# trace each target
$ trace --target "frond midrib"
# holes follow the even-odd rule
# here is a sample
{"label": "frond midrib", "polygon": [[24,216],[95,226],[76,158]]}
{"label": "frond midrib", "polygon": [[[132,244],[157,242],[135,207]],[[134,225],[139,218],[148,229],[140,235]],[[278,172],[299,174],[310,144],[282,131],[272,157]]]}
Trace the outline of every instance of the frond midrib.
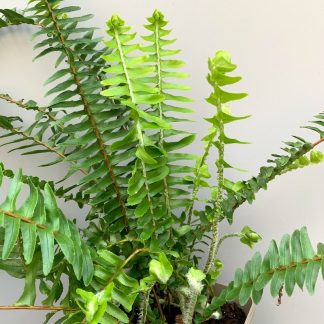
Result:
{"label": "frond midrib", "polygon": [[[135,101],[134,91],[132,86],[131,81],[126,64],[125,60],[125,56],[122,47],[117,30],[115,28],[115,37],[122,65],[126,80],[129,91],[130,98],[133,105],[136,105],[136,99]],[[149,186],[147,179],[147,173],[145,163],[141,160],[142,169],[144,180],[145,186],[147,193],[147,197],[149,205],[150,212],[153,216],[153,207],[152,200],[150,195]],[[145,146],[141,127],[139,120],[135,120],[136,125],[135,126],[139,141],[139,145],[143,147]]]}
{"label": "frond midrib", "polygon": [[113,187],[117,197],[124,220],[126,231],[128,228],[128,222],[125,205],[117,182],[116,177],[113,170],[112,164],[105,148],[105,145],[102,138],[100,133],[95,119],[93,115],[88,101],[84,93],[82,85],[80,80],[78,76],[76,67],[71,59],[69,54],[73,52],[66,43],[63,35],[52,8],[48,0],[44,0],[49,13],[54,25],[54,27],[58,34],[60,42],[63,48],[68,60],[69,68],[77,87],[77,90],[80,96],[85,110],[87,114],[95,136],[101,152],[103,156],[105,165],[106,165],[108,172],[113,183]]}

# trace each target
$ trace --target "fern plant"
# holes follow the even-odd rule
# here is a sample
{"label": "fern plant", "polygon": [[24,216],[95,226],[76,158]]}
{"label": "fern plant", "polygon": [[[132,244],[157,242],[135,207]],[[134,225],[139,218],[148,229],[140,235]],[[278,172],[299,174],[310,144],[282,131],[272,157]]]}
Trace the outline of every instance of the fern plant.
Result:
{"label": "fern plant", "polygon": [[[240,81],[241,77],[231,75],[236,67],[227,51],[218,51],[208,62],[209,72],[207,78],[212,90],[206,102],[214,107],[214,114],[207,119],[210,129],[203,139],[204,150],[201,156],[185,153],[186,149],[195,139],[186,116],[192,112],[186,105],[193,100],[180,92],[190,90],[178,80],[187,77],[181,69],[184,63],[175,57],[180,51],[169,47],[173,42],[164,15],[156,10],[145,25],[148,33],[139,39],[118,15],[114,15],[107,21],[106,39],[96,38],[95,29],[86,25],[91,15],[78,16],[79,6],[66,6],[59,0],[31,0],[26,10],[0,9],[0,28],[22,24],[30,24],[36,27],[34,38],[37,59],[57,51],[56,71],[45,83],[48,88],[45,96],[51,96],[48,105],[42,107],[33,100],[14,99],[11,94],[0,94],[0,100],[18,107],[17,117],[0,115],[1,144],[24,155],[50,153],[52,157],[43,167],[61,163],[68,165],[68,173],[57,183],[11,170],[0,164],[0,186],[4,177],[11,179],[11,184],[0,205],[0,268],[12,276],[26,281],[21,296],[11,308],[47,309],[46,324],[57,311],[63,315],[56,323],[173,323],[176,317],[182,324],[201,323],[220,316],[220,308],[227,303],[237,299],[242,306],[252,299],[255,304],[259,303],[265,286],[269,283],[272,296],[278,295],[283,288],[291,296],[296,285],[313,293],[319,272],[324,276],[324,249],[321,243],[314,250],[304,227],[290,235],[285,234],[278,245],[274,240],[263,258],[258,251],[246,264],[244,268],[236,270],[233,280],[219,296],[214,296],[211,288],[217,281],[222,265],[217,257],[220,246],[228,237],[237,237],[242,243],[251,247],[261,239],[260,235],[246,225],[240,233],[219,234],[219,225],[223,220],[232,223],[236,209],[246,201],[253,203],[256,193],[276,177],[324,160],[323,153],[314,149],[324,141],[324,112],[319,113],[307,128],[318,134],[318,140],[313,143],[297,136],[285,143],[282,154],[273,154],[267,165],[260,168],[260,173],[250,179],[234,182],[224,176],[227,168],[234,168],[226,159],[226,147],[231,144],[247,144],[228,135],[227,124],[240,121],[250,116],[233,116],[229,106],[230,101],[243,99],[247,94],[229,92],[226,87]],[[81,229],[59,207],[59,198],[89,209],[86,229]],[[34,112],[35,120],[31,125],[21,119],[20,109]],[[217,172],[216,184],[212,179],[207,162],[208,156],[214,159]],[[208,247],[205,264],[198,247],[202,242]],[[16,203],[24,186],[29,193],[22,203]],[[35,305],[36,295],[44,295],[42,306]],[[75,174],[79,180],[71,186],[66,184]],[[169,316],[170,306],[175,309],[174,319]]]}

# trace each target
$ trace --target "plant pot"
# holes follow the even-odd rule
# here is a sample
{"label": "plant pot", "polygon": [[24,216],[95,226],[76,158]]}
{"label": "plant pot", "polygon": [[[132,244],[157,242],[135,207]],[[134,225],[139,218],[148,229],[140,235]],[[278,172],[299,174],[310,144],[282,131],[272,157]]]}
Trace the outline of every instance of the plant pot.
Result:
{"label": "plant pot", "polygon": [[[253,303],[251,299],[250,299],[246,305],[242,307],[241,307],[247,316],[245,321],[244,324],[252,324],[252,322],[254,315],[256,307],[255,303],[254,305]],[[213,290],[217,297],[226,286],[218,283],[214,285]],[[235,301],[238,305],[239,303],[236,299]]]}

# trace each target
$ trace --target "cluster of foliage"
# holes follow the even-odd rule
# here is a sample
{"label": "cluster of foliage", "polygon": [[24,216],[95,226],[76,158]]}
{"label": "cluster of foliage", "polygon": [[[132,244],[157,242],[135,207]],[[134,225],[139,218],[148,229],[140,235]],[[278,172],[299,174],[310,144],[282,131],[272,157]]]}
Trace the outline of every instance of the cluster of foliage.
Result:
{"label": "cluster of foliage", "polygon": [[[238,237],[242,243],[251,247],[262,238],[246,225],[240,233],[219,235],[219,223],[224,220],[232,223],[235,210],[246,201],[252,204],[256,193],[277,176],[324,160],[323,154],[313,149],[324,140],[324,113],[320,113],[308,128],[319,134],[319,141],[311,143],[299,137],[285,143],[282,154],[273,154],[267,166],[261,167],[258,175],[246,181],[234,182],[224,177],[224,170],[234,167],[225,160],[225,146],[232,144],[247,144],[229,136],[225,130],[226,125],[250,117],[233,115],[228,105],[231,101],[243,99],[247,94],[226,92],[223,87],[239,82],[242,77],[230,75],[236,68],[227,52],[219,51],[208,61],[209,71],[207,79],[213,90],[206,101],[214,107],[214,115],[206,119],[210,126],[208,134],[203,138],[204,148],[201,156],[185,153],[186,149],[195,139],[195,134],[176,125],[190,125],[186,116],[192,112],[185,104],[193,100],[179,93],[189,89],[178,80],[187,76],[179,70],[185,63],[174,58],[180,51],[168,48],[175,40],[170,38],[166,20],[161,12],[155,11],[145,26],[149,33],[142,37],[144,44],[137,43],[136,34],[115,14],[107,23],[107,37],[103,40],[95,37],[95,29],[84,24],[92,15],[77,16],[80,7],[64,6],[61,0],[31,0],[26,10],[1,9],[0,28],[21,24],[31,24],[35,30],[37,58],[57,52],[56,71],[45,83],[49,88],[45,96],[53,96],[46,107],[41,107],[33,100],[16,100],[7,94],[0,94],[1,100],[34,113],[35,120],[30,126],[19,117],[0,115],[2,145],[10,145],[12,151],[20,151],[22,155],[50,153],[53,158],[42,167],[63,163],[68,165],[68,171],[58,184],[0,166],[0,185],[3,178],[12,179],[10,187],[0,206],[0,268],[12,276],[25,279],[25,289],[15,305],[33,309],[38,291],[46,297],[42,302],[49,311],[46,322],[60,309],[64,315],[55,323],[165,323],[170,307],[178,307],[183,324],[200,323],[220,315],[220,306],[237,298],[243,306],[251,298],[256,304],[260,301],[264,287],[270,282],[272,296],[278,295],[283,285],[290,296],[296,285],[313,293],[320,268],[324,278],[324,249],[321,243],[315,252],[310,242],[306,227],[284,236],[278,246],[273,240],[264,258],[257,252],[244,268],[236,270],[233,282],[218,296],[213,296],[211,287],[216,283],[222,267],[217,255],[222,242],[229,237]],[[89,209],[86,219],[87,227],[82,230],[58,206],[58,197]],[[215,163],[217,173],[216,184],[208,169],[207,158],[213,156],[213,150],[218,154]],[[198,246],[202,243],[208,245],[207,263],[201,268]],[[20,205],[16,203],[23,187],[29,188],[29,193]],[[72,185],[65,185],[76,173],[80,181]],[[63,290],[63,277],[68,277],[67,291]]]}

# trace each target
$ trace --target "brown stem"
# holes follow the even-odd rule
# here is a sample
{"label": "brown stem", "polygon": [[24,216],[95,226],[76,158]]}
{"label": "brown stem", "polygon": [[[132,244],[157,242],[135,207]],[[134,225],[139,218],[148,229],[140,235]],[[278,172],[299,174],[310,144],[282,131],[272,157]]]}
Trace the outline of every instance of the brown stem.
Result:
{"label": "brown stem", "polygon": [[309,262],[316,261],[322,261],[324,257],[324,256],[316,256],[312,259],[306,259],[299,262],[295,262],[285,266],[281,266],[273,269],[267,272],[266,273],[270,275],[274,274],[275,271],[283,271],[289,268],[294,268],[299,264],[308,264]]}
{"label": "brown stem", "polygon": [[2,213],[10,217],[14,218],[19,219],[23,222],[34,225],[39,228],[43,230],[49,230],[47,226],[33,222],[31,219],[24,217],[21,215],[0,209],[0,213]]}
{"label": "brown stem", "polygon": [[324,137],[322,138],[321,138],[317,141],[312,144],[313,149],[315,147],[324,141]]}
{"label": "brown stem", "polygon": [[[62,160],[65,160],[66,156],[66,155],[60,152],[54,147],[51,146],[46,143],[41,141],[34,137],[18,129],[13,128],[13,129],[10,130],[14,132],[17,134],[21,135],[26,138],[32,141],[33,141],[39,145],[44,147],[50,151],[50,152],[54,153],[59,156]],[[80,168],[76,169],[85,175],[88,175],[88,172],[85,170]],[[74,165],[77,163],[74,161],[68,161],[72,164]]]}
{"label": "brown stem", "polygon": [[[15,100],[8,95],[0,94],[0,99],[7,101],[8,103],[15,104],[15,105],[24,109],[29,110],[31,109],[36,110],[45,114],[50,119],[53,121],[57,121],[51,114],[45,111],[46,110],[40,107],[35,107],[34,109],[32,108],[28,108],[26,104],[23,103],[23,100],[18,101],[16,100]],[[58,127],[63,127],[61,126],[60,126]]]}
{"label": "brown stem", "polygon": [[157,304],[160,315],[162,320],[165,321],[165,317],[160,303],[159,301],[159,297],[156,292],[155,288],[153,285],[152,289],[154,296],[155,299]]}
{"label": "brown stem", "polygon": [[[324,256],[320,255],[315,257],[311,259],[305,259],[301,261],[295,262],[293,262],[288,265],[280,266],[276,268],[274,268],[266,272],[264,273],[268,275],[272,275],[277,271],[284,271],[290,268],[294,268],[297,267],[298,264],[305,265],[306,265],[310,262],[319,262],[323,260]],[[257,277],[249,282],[248,283],[249,285],[253,285],[257,280],[260,276],[260,273]]]}
{"label": "brown stem", "polygon": [[0,311],[3,310],[30,310],[53,311],[53,312],[64,311],[75,312],[79,310],[79,309],[63,307],[55,306],[0,306]]}
{"label": "brown stem", "polygon": [[112,181],[113,187],[117,197],[124,220],[125,228],[128,232],[128,220],[126,214],[126,210],[119,187],[117,183],[116,177],[114,173],[110,159],[106,151],[105,145],[102,138],[97,126],[97,123],[93,115],[91,110],[90,105],[85,95],[81,81],[77,74],[77,70],[74,64],[72,56],[73,51],[66,45],[66,42],[59,25],[52,7],[48,0],[44,0],[46,5],[51,19],[56,30],[61,44],[63,48],[67,58],[71,75],[72,75],[82,102],[97,140],[99,147],[104,159],[104,162],[108,170],[110,177]]}
{"label": "brown stem", "polygon": [[21,135],[27,139],[34,141],[37,144],[41,146],[43,146],[51,152],[54,153],[60,157],[60,158],[65,159],[66,157],[63,153],[59,152],[56,148],[52,147],[45,143],[39,140],[32,136],[31,136],[24,132],[14,128],[12,129],[11,130],[17,134]]}

